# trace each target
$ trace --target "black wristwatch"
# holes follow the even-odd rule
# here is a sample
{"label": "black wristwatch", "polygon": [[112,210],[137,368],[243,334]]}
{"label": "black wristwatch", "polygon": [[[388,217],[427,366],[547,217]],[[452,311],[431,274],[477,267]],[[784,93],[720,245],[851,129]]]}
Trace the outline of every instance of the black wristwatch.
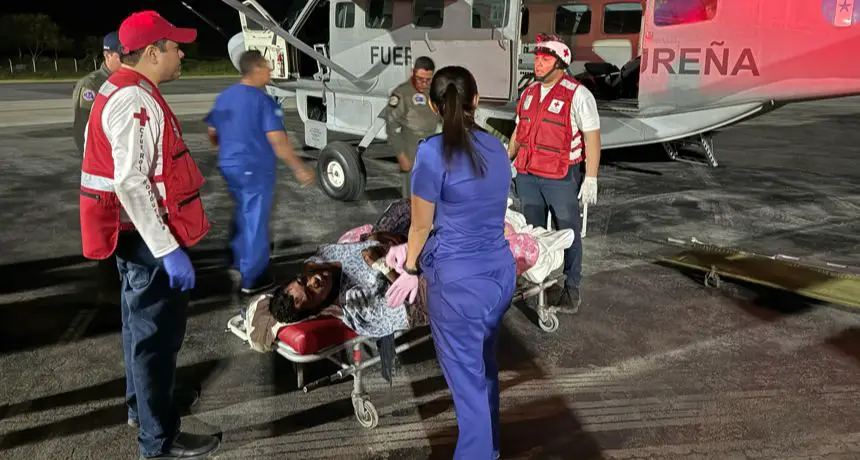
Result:
{"label": "black wristwatch", "polygon": [[404,266],[404,272],[410,275],[416,276],[420,274],[420,268],[410,269],[409,268]]}

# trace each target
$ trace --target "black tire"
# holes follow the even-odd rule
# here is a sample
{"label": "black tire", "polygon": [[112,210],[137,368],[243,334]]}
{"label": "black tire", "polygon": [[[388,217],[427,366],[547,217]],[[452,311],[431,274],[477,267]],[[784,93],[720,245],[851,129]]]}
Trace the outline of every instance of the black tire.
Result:
{"label": "black tire", "polygon": [[[317,168],[320,185],[325,194],[336,200],[343,201],[354,201],[364,194],[366,183],[366,170],[363,162],[355,148],[343,142],[336,141],[328,144],[320,153],[317,164]],[[329,169],[331,164],[335,164],[332,168],[333,177],[329,178]]]}

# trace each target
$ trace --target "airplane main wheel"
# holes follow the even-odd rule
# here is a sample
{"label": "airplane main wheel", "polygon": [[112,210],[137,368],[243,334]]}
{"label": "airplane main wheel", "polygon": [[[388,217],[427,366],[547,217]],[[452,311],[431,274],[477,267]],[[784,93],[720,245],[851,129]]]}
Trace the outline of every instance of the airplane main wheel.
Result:
{"label": "airplane main wheel", "polygon": [[329,143],[321,152],[317,164],[318,173],[321,187],[326,195],[336,200],[343,201],[352,201],[358,198],[363,194],[366,184],[366,170],[363,162],[355,148],[343,142],[337,141]]}

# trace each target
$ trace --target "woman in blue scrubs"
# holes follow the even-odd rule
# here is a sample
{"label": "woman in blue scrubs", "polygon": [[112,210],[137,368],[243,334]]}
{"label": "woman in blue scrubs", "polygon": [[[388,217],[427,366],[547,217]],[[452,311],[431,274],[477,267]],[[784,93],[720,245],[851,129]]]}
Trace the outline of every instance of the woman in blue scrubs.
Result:
{"label": "woman in blue scrubs", "polygon": [[491,460],[498,457],[499,441],[499,390],[496,351],[500,321],[510,306],[516,285],[515,262],[504,234],[504,222],[511,179],[511,169],[505,148],[500,141],[476,125],[474,117],[479,98],[475,78],[463,67],[445,67],[436,73],[430,86],[429,97],[431,106],[443,119],[442,133],[427,138],[419,145],[412,173],[411,222],[406,250],[401,252],[401,275],[388,291],[389,305],[398,306],[405,300],[415,301],[420,273],[427,283],[427,306],[438,360],[453,397],[459,428],[454,460]]}

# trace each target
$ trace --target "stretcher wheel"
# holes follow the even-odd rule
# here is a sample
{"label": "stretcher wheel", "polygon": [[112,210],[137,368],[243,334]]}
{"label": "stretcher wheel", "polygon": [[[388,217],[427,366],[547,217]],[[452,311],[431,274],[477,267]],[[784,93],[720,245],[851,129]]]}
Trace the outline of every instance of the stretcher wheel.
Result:
{"label": "stretcher wheel", "polygon": [[379,419],[378,412],[374,405],[371,401],[362,399],[357,401],[354,406],[355,414],[358,421],[363,428],[373,429],[378,425]]}
{"label": "stretcher wheel", "polygon": [[325,194],[336,200],[343,201],[354,201],[363,194],[366,184],[366,170],[362,160],[355,148],[341,141],[335,141],[328,144],[320,153],[317,164],[318,175],[320,180],[320,185]]}
{"label": "stretcher wheel", "polygon": [[721,280],[719,275],[713,267],[705,276],[704,281],[704,286],[712,288],[720,288],[721,284]]}
{"label": "stretcher wheel", "polygon": [[546,332],[550,333],[555,332],[558,328],[560,323],[556,314],[554,313],[548,313],[543,317],[539,317],[539,327]]}

